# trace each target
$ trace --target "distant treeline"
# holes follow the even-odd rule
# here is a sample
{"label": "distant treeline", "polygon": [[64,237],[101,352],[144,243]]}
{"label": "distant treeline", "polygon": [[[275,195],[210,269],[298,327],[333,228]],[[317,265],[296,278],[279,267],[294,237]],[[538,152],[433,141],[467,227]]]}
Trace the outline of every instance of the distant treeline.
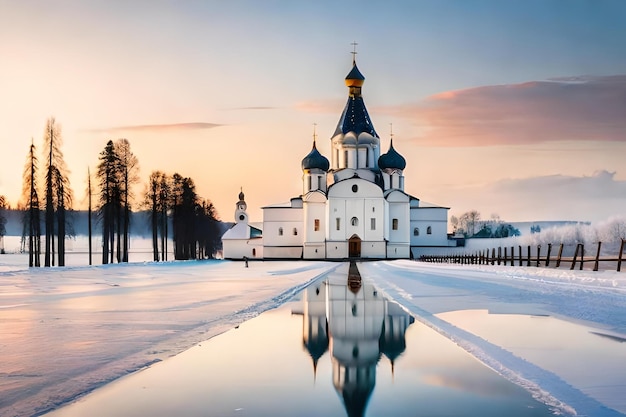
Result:
{"label": "distant treeline", "polygon": [[46,122],[43,134],[42,148],[38,149],[32,139],[27,152],[23,173],[22,194],[16,210],[11,210],[5,196],[0,196],[0,250],[2,250],[2,239],[6,234],[20,236],[22,250],[29,253],[29,267],[65,266],[65,243],[68,238],[83,234],[89,237],[89,264],[92,264],[92,236],[99,233],[102,244],[102,263],[128,262],[130,235],[151,236],[154,261],[167,260],[168,242],[171,238],[175,260],[213,258],[221,246],[221,238],[224,228],[211,201],[197,195],[193,179],[175,173],[171,175],[156,170],[151,173],[141,196],[134,195],[135,186],[140,183],[138,157],[132,152],[129,140],[122,138],[108,141],[99,156],[94,174],[87,166],[87,188],[85,192],[88,208],[86,212],[73,212],[74,197],[62,151],[61,125],[52,116]]}
{"label": "distant treeline", "polygon": [[[143,238],[148,238],[152,236],[150,211],[145,210],[139,211],[130,211],[130,232],[132,236]],[[68,212],[68,216],[71,220],[71,229],[67,237],[88,236],[88,218],[89,212],[86,210],[73,210]],[[5,236],[22,236],[22,223],[23,211],[16,209],[7,209],[2,213],[6,220],[5,227]],[[223,232],[232,226],[232,223],[216,220]],[[95,227],[99,227],[99,221],[96,215],[92,213]],[[168,221],[171,228],[172,221],[170,218]]]}

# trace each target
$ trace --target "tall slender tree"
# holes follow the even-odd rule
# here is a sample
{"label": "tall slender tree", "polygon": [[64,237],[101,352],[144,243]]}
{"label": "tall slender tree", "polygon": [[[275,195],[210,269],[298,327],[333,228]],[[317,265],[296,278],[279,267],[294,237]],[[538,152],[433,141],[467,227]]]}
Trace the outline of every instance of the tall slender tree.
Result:
{"label": "tall slender tree", "polygon": [[29,267],[40,267],[41,240],[40,217],[40,204],[37,189],[37,163],[36,148],[32,140],[24,169],[23,178],[22,198],[24,206],[23,225],[22,240],[24,243],[27,235],[28,237]]}
{"label": "tall slender tree", "polygon": [[87,187],[86,191],[88,203],[88,245],[89,261],[89,265],[92,265],[92,194],[93,196],[92,189],[90,169],[88,166],[87,177]]}
{"label": "tall slender tree", "polygon": [[119,206],[119,184],[118,179],[119,161],[115,150],[113,141],[109,140],[104,149],[100,154],[96,175],[98,179],[100,190],[98,213],[102,224],[102,263],[106,264],[113,261],[113,251],[115,231],[115,206]]}
{"label": "tall slender tree", "polygon": [[6,234],[6,226],[7,220],[4,214],[4,210],[8,207],[8,203],[5,196],[0,195],[0,253],[4,253],[4,237]]}
{"label": "tall slender tree", "polygon": [[100,186],[99,213],[103,228],[103,263],[113,262],[114,258],[118,262],[128,262],[128,253],[129,249],[131,202],[133,198],[132,187],[138,180],[138,174],[139,167],[138,160],[130,149],[130,143],[125,139],[119,139],[115,141],[109,140],[100,155],[98,169],[96,175]]}
{"label": "tall slender tree", "polygon": [[168,249],[167,245],[169,224],[168,213],[172,205],[171,188],[171,180],[165,173],[161,173],[159,190],[158,205],[160,214],[159,219],[159,225],[161,240],[161,260],[168,261]]}
{"label": "tall slender tree", "polygon": [[[122,241],[122,247],[121,262],[128,262],[130,224],[131,200],[133,199],[132,186],[139,181],[138,173],[139,169],[139,165],[137,157],[133,154],[130,148],[130,142],[126,139],[118,139],[115,143],[115,151],[119,160],[119,179],[121,196],[120,197],[121,215],[117,223],[121,225]],[[118,243],[119,241],[119,233],[118,235]]]}
{"label": "tall slender tree", "polygon": [[53,117],[47,119],[44,135],[44,151],[46,167],[44,174],[45,178],[45,255],[44,266],[54,266],[55,236],[57,232],[58,256],[59,266],[64,266],[65,260],[66,217],[66,211],[71,205],[72,195],[67,175],[67,171],[61,150],[62,140],[61,129]]}

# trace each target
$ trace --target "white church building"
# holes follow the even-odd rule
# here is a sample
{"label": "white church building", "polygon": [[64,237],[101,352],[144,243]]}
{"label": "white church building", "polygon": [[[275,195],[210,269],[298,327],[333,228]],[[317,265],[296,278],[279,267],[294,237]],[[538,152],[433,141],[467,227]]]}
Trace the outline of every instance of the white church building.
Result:
{"label": "white church building", "polygon": [[353,67],[344,80],[349,91],[348,100],[331,140],[330,161],[316,149],[315,134],[311,151],[302,159],[303,183],[302,195],[291,198],[290,204],[263,206],[263,229],[250,226],[243,191],[239,195],[235,215],[236,224],[223,235],[223,256],[227,259],[257,258],[268,259],[335,259],[358,258],[393,259],[417,256],[421,248],[454,246],[455,242],[448,239],[447,230],[448,208],[420,203],[419,199],[406,193],[403,173],[407,160],[394,149],[392,137],[386,153],[381,154],[381,140],[374,128],[361,94],[364,78],[353,59]]}

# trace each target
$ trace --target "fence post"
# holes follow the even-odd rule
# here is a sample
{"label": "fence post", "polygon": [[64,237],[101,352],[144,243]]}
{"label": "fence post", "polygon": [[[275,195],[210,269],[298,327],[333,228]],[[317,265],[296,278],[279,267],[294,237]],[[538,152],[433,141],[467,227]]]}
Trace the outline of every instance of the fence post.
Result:
{"label": "fence post", "polygon": [[501,249],[503,248],[499,247],[498,246],[498,251],[497,264],[500,265],[501,265]]}
{"label": "fence post", "polygon": [[575,250],[574,256],[572,260],[572,264],[571,265],[570,270],[573,270],[575,267],[576,262],[579,251],[579,249],[581,245],[582,244],[578,243]]}
{"label": "fence post", "polygon": [[540,265],[540,253],[541,245],[537,245],[537,252],[536,267],[539,267]]}
{"label": "fence post", "polygon": [[528,245],[527,250],[527,267],[530,267],[531,263],[531,247],[532,246]]}
{"label": "fence post", "polygon": [[492,252],[491,263],[492,267],[495,263],[495,248],[492,248]]}
{"label": "fence post", "polygon": [[507,251],[507,247],[504,247],[504,266],[508,265],[507,264],[507,259],[508,255]]}
{"label": "fence post", "polygon": [[557,258],[556,267],[557,268],[559,268],[561,261],[562,254],[564,246],[563,242],[562,244],[561,242]]}
{"label": "fence post", "polygon": [[515,261],[514,250],[514,246],[511,246],[511,266],[515,266]]}
{"label": "fence post", "polygon": [[581,244],[581,253],[580,268],[578,269],[583,270],[584,257],[585,255],[584,244]]}
{"label": "fence post", "polygon": [[545,266],[548,267],[550,262],[550,253],[551,255],[552,244],[550,243],[548,243],[547,255],[546,260]]}
{"label": "fence post", "polygon": [[599,260],[601,248],[601,243],[602,242],[598,241],[598,245],[597,250],[593,271],[598,271],[599,267]]}
{"label": "fence post", "polygon": [[621,242],[619,255],[618,260],[617,268],[617,272],[620,272],[621,268],[622,258],[623,251],[626,243],[626,239],[622,239]]}
{"label": "fence post", "polygon": [[523,266],[523,261],[522,246],[520,245],[518,245],[518,250],[519,250],[518,254],[519,262],[519,266]]}

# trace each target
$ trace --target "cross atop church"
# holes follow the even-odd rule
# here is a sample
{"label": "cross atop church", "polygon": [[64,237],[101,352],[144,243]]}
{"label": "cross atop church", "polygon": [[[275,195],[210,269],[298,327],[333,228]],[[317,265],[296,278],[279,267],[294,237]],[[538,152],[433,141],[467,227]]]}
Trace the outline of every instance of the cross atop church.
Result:
{"label": "cross atop church", "polygon": [[390,127],[390,136],[392,140],[394,135],[393,132],[393,124],[391,123],[389,123]]}
{"label": "cross atop church", "polygon": [[316,130],[317,123],[313,123],[313,137],[315,143],[317,137]]}
{"label": "cross atop church", "polygon": [[353,46],[353,51],[351,53],[353,56],[353,64],[355,64],[356,60],[356,55],[357,53],[356,48],[358,44],[356,41],[354,41],[350,44]]}

